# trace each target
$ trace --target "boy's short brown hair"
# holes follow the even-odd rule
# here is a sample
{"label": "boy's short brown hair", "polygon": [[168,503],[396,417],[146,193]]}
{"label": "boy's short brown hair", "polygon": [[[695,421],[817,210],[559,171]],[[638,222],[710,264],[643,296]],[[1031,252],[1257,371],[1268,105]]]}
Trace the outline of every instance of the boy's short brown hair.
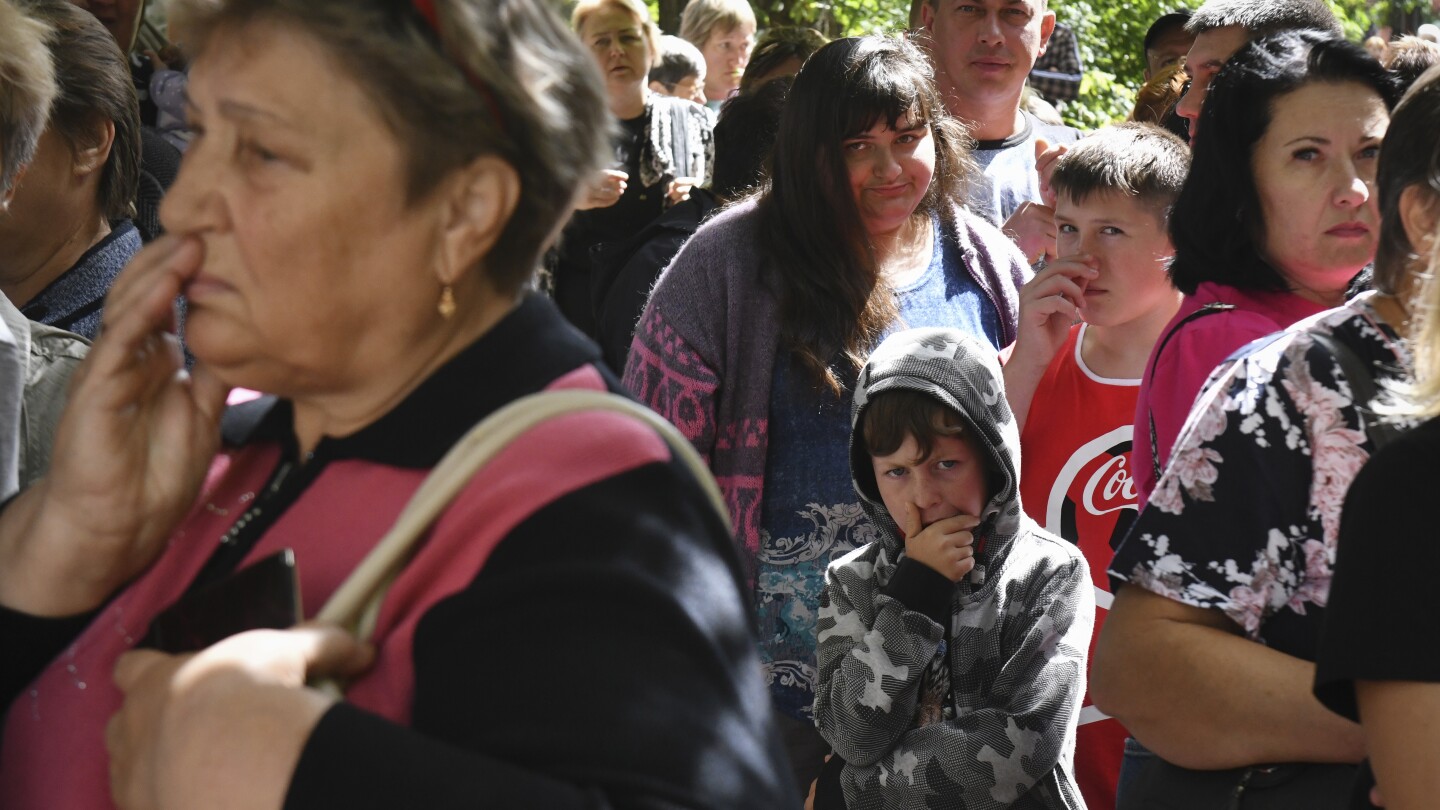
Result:
{"label": "boy's short brown hair", "polygon": [[1093,195],[1116,193],[1133,198],[1155,213],[1162,223],[1166,221],[1189,171],[1190,155],[1188,147],[1172,133],[1150,124],[1130,122],[1104,128],[1080,140],[1057,160],[1049,182],[1053,190],[1077,204],[1082,204]]}
{"label": "boy's short brown hair", "polygon": [[971,433],[958,413],[934,398],[918,391],[901,389],[880,393],[868,404],[861,418],[861,436],[867,452],[872,456],[887,456],[897,451],[907,437],[914,436],[922,458],[933,452],[936,438],[940,436],[956,437],[967,436]]}

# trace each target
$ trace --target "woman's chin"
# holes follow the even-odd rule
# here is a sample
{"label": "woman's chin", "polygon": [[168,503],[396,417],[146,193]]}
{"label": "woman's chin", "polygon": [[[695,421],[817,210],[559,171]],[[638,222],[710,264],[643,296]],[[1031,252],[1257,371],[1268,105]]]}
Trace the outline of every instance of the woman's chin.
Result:
{"label": "woman's chin", "polygon": [[246,357],[254,353],[245,349],[251,342],[243,330],[212,313],[199,309],[187,313],[184,338],[186,347],[195,358],[231,385],[242,386],[246,384],[229,379],[224,371],[244,364]]}
{"label": "woman's chin", "polygon": [[915,208],[901,208],[884,214],[864,217],[864,228],[872,241],[893,236],[901,231],[911,219]]}
{"label": "woman's chin", "polygon": [[1344,260],[1340,257],[1334,257],[1335,261],[1330,266],[1309,269],[1303,272],[1282,272],[1281,274],[1293,289],[1303,297],[1333,305],[1341,304],[1353,280],[1370,261]]}

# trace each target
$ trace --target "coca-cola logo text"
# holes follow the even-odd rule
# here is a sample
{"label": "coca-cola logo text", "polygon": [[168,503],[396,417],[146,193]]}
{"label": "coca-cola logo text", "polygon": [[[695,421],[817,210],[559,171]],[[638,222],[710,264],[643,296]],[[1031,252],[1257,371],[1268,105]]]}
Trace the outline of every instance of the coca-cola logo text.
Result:
{"label": "coca-cola logo text", "polygon": [[[1134,508],[1138,495],[1133,478],[1129,473],[1127,466],[1128,456],[1116,455],[1095,470],[1085,485],[1082,494],[1082,504],[1084,509],[1094,515],[1101,515],[1127,508]],[[1099,499],[1095,498],[1098,491]]]}

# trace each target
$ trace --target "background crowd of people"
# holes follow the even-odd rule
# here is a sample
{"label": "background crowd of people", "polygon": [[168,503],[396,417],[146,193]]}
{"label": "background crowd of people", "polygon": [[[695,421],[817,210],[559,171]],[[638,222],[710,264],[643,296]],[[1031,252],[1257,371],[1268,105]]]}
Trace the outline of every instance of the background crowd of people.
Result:
{"label": "background crowd of people", "polygon": [[[1352,43],[1324,0],[1211,0],[1152,21],[1131,120],[1083,133],[1055,116],[1083,88],[1076,37],[1045,0],[915,0],[911,31],[831,40],[812,28],[761,28],[747,0],[689,0],[673,37],[636,0],[166,0],[173,47],[140,40],[143,1],[0,0],[0,641],[0,807],[153,810],[205,807],[884,808],[1426,808],[1440,790],[1440,667],[1409,620],[1429,611],[1426,500],[1436,492],[1440,431],[1440,29]],[[326,622],[403,527],[418,521],[415,546],[397,558],[363,618]],[[456,470],[483,445],[494,452],[478,469]]]}

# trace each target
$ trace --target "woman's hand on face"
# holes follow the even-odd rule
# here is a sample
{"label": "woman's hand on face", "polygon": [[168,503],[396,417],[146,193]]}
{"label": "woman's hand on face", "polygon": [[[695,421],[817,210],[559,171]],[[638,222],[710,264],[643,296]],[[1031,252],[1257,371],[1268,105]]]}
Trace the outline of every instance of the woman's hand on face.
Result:
{"label": "woman's hand on face", "polygon": [[907,504],[904,518],[905,550],[907,556],[931,568],[953,582],[959,583],[975,566],[972,530],[980,524],[980,518],[962,514],[938,520],[928,526],[923,525],[919,509],[913,504]]}
{"label": "woman's hand on face", "polygon": [[114,680],[125,696],[124,705],[107,725],[112,797],[122,810],[163,810],[184,808],[281,807],[293,770],[308,737],[334,699],[303,684],[310,677],[350,677],[364,671],[373,661],[373,649],[335,627],[312,625],[285,631],[261,630],[238,634],[194,655],[174,656],[148,650],[132,651],[118,659]]}
{"label": "woman's hand on face", "polygon": [[1070,328],[1083,315],[1085,286],[1099,275],[1094,256],[1076,255],[1051,262],[1022,288],[1020,295],[1020,309],[1015,354],[1025,353],[1034,362],[1046,365],[1067,339]]}
{"label": "woman's hand on face", "polygon": [[588,192],[577,206],[577,210],[586,210],[610,207],[617,203],[627,189],[628,174],[622,171],[614,170],[602,170],[590,187]]}
{"label": "woman's hand on face", "polygon": [[0,517],[0,604],[39,615],[72,615],[92,609],[149,564],[192,504],[219,443],[218,425],[228,388],[199,364],[187,375],[174,329],[174,300],[199,270],[203,249],[196,239],[168,235],[142,250],[117,279],[107,297],[102,332],[71,382],[67,407],[58,426],[49,474]]}

